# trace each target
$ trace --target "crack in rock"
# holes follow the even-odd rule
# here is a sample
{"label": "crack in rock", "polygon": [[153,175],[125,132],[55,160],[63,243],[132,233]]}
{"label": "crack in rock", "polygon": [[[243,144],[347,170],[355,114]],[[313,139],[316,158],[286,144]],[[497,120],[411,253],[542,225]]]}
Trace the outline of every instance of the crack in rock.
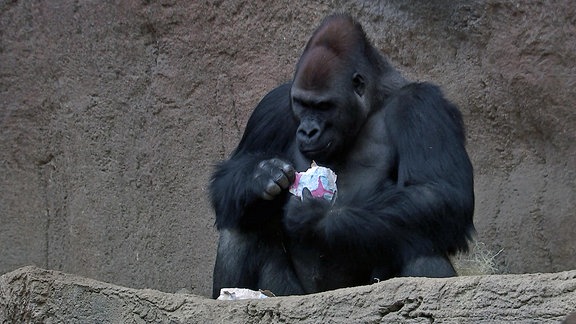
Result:
{"label": "crack in rock", "polygon": [[385,320],[390,315],[394,314],[401,317],[405,319],[410,319],[423,318],[427,319],[430,323],[434,323],[434,318],[432,314],[424,312],[418,310],[422,304],[423,299],[421,296],[416,298],[406,298],[402,300],[397,301],[392,304],[382,306],[379,310],[381,317],[381,321]]}

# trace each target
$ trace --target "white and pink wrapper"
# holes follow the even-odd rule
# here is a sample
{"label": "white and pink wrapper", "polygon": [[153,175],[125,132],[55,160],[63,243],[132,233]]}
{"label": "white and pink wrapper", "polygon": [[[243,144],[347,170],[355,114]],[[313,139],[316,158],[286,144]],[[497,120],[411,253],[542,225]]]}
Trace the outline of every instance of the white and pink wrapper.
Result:
{"label": "white and pink wrapper", "polygon": [[298,197],[302,197],[302,192],[304,188],[308,188],[314,197],[320,197],[331,201],[336,194],[337,190],[336,182],[337,178],[336,174],[329,168],[318,166],[314,163],[306,172],[297,172],[295,181],[289,189],[289,192]]}

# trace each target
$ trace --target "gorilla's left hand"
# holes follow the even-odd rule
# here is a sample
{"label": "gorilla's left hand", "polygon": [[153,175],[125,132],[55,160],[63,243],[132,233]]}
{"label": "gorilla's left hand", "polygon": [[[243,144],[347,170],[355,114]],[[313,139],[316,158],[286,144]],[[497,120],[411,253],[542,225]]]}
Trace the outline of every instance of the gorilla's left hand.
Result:
{"label": "gorilla's left hand", "polygon": [[284,220],[284,225],[288,233],[294,234],[299,236],[311,234],[316,228],[317,223],[326,216],[331,206],[331,202],[321,197],[313,197],[309,189],[305,187],[302,192],[302,199],[295,196],[290,198],[290,200],[286,206],[286,214]]}

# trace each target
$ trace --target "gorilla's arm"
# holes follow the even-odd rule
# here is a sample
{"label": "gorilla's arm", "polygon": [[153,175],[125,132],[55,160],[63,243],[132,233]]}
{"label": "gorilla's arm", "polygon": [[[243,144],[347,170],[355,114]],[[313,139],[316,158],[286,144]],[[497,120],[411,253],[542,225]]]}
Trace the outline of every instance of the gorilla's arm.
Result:
{"label": "gorilla's arm", "polygon": [[382,183],[382,187],[372,192],[358,192],[348,205],[339,205],[337,200],[332,208],[329,203],[309,197],[293,210],[289,209],[285,223],[289,232],[304,234],[303,231],[311,230],[328,245],[361,257],[373,257],[378,254],[386,254],[395,248],[405,247],[414,248],[416,253],[445,252],[450,253],[467,248],[467,241],[473,230],[472,220],[474,203],[472,167],[464,147],[465,139],[461,116],[456,107],[443,98],[438,87],[425,83],[404,86],[385,106],[386,135],[396,150],[397,176],[396,184],[392,186]]}
{"label": "gorilla's arm", "polygon": [[279,192],[277,197],[268,195],[266,191],[271,189],[275,194],[278,188],[270,188],[270,179],[282,182],[282,187],[287,186],[290,176],[284,178],[282,172],[287,173],[293,172],[291,164],[277,158],[285,158],[283,152],[287,152],[292,140],[297,126],[293,120],[289,102],[290,84],[284,84],[273,90],[265,96],[255,109],[247,124],[246,129],[240,142],[230,159],[218,165],[210,183],[210,192],[212,204],[216,213],[216,225],[218,229],[258,226],[266,222],[266,218],[270,218],[276,214],[279,218],[286,198],[286,192]]}

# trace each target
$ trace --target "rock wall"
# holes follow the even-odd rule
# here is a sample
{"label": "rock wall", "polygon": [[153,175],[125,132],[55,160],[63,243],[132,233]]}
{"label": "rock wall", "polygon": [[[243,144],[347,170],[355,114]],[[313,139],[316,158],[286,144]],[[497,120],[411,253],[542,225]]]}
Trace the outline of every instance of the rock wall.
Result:
{"label": "rock wall", "polygon": [[575,220],[576,194],[576,41],[576,8],[569,0],[549,2],[469,1],[464,2],[403,0],[377,1],[130,1],[96,2],[0,1],[0,222],[0,274],[31,264],[137,288],[152,288],[172,292],[182,288],[201,295],[209,295],[217,234],[213,228],[214,216],[207,199],[207,183],[214,164],[227,157],[237,143],[252,108],[269,89],[291,77],[293,67],[309,35],[324,15],[343,9],[356,15],[376,44],[407,77],[439,83],[448,97],[461,106],[468,128],[468,146],[476,171],[477,216],[478,239],[496,254],[500,269],[514,273],[559,271],[576,268]]}
{"label": "rock wall", "polygon": [[234,301],[219,301],[188,294],[170,294],[148,289],[140,290],[126,288],[76,276],[32,267],[25,267],[0,277],[0,322],[13,323],[27,322],[32,323],[56,322],[67,323],[250,323],[463,323],[558,323],[576,309],[576,271],[547,274],[492,276],[473,276],[443,279],[413,278],[398,278],[372,285],[339,290],[313,295],[286,297],[276,297],[260,300]]}

